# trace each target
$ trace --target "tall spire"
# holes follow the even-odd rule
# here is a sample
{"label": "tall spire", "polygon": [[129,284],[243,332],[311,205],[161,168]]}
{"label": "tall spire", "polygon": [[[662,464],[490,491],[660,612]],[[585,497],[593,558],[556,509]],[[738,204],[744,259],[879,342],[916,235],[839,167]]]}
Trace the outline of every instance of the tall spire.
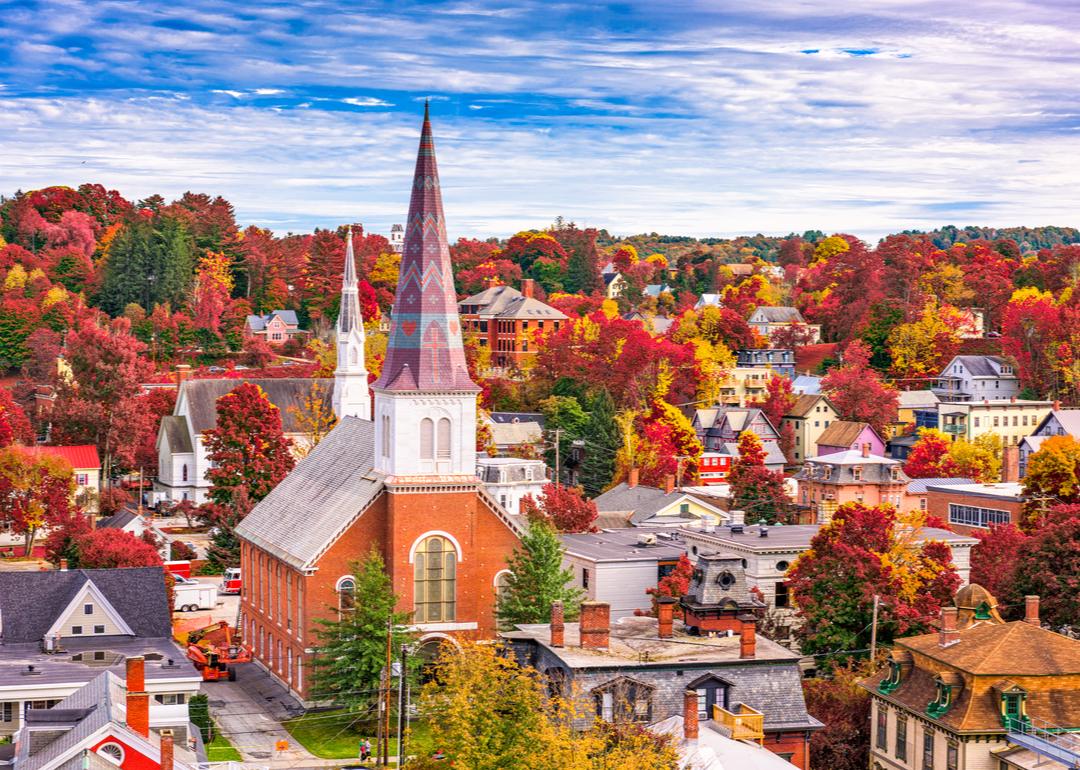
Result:
{"label": "tall spire", "polygon": [[392,315],[393,323],[382,373],[374,388],[389,391],[479,391],[467,371],[445,224],[428,104],[425,103],[424,119],[415,169],[398,284]]}
{"label": "tall spire", "polygon": [[360,308],[351,225],[347,232],[341,297],[336,336],[337,364],[334,374],[334,386],[332,404],[335,414],[339,419],[349,416],[371,420],[371,404],[365,360],[365,333]]}

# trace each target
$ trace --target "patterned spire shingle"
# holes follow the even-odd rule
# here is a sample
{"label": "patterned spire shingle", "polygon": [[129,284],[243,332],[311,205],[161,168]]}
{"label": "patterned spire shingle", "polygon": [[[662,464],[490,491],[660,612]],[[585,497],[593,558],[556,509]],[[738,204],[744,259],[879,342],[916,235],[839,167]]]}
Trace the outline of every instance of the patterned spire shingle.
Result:
{"label": "patterned spire shingle", "polygon": [[355,269],[355,260],[352,236],[352,229],[349,225],[346,237],[347,244],[345,257],[341,300],[337,326],[339,333],[346,334],[358,326],[362,330],[362,325],[358,294],[358,281]]}
{"label": "patterned spire shingle", "polygon": [[398,283],[392,314],[392,326],[385,360],[380,378],[372,387],[392,391],[431,390],[479,391],[468,375],[463,347],[432,134],[427,105],[426,106],[415,170]]}

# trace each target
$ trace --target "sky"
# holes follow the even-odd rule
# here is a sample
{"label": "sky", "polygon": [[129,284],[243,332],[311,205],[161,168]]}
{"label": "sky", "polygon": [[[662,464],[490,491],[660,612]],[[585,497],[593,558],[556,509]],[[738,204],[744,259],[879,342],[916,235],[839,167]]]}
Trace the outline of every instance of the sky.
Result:
{"label": "sky", "polygon": [[97,181],[136,201],[157,192],[172,200],[187,190],[225,196],[242,222],[293,233],[355,221],[384,234],[405,216],[424,100],[430,100],[450,237],[500,237],[550,224],[556,216],[623,235],[642,232],[721,237],[820,230],[851,233],[873,240],[889,232],[945,225],[1080,225],[1080,3],[1076,0],[839,0],[552,2],[478,0],[366,2],[230,0],[0,0],[0,193]]}

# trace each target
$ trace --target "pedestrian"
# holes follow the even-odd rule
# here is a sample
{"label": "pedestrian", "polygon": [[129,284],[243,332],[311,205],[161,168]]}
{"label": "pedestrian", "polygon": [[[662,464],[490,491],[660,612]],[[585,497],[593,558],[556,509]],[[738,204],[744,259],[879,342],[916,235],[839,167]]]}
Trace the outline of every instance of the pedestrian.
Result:
{"label": "pedestrian", "polygon": [[366,762],[371,756],[371,743],[366,737],[360,741],[360,758],[361,762]]}

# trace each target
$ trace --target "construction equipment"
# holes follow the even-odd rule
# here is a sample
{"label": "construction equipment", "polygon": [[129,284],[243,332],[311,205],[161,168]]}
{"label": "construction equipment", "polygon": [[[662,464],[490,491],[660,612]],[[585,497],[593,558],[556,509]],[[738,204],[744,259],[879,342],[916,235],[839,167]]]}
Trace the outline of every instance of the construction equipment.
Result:
{"label": "construction equipment", "polygon": [[220,621],[202,628],[190,631],[187,636],[187,656],[201,673],[203,681],[219,681],[224,679],[236,681],[236,664],[252,661],[252,649],[243,642],[226,621]]}

